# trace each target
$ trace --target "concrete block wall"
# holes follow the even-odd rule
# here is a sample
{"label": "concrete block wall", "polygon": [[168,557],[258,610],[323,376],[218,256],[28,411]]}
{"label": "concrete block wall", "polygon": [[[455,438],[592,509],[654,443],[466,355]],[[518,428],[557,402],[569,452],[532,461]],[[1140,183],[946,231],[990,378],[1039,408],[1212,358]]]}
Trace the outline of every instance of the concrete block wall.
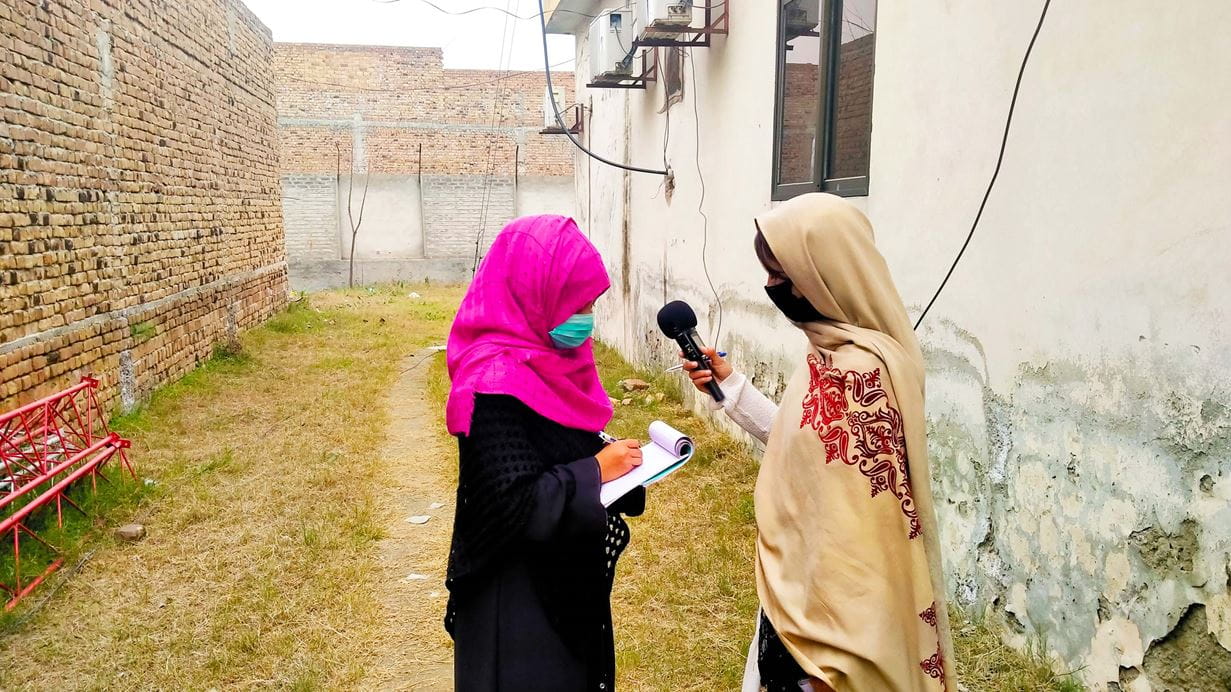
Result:
{"label": "concrete block wall", "polygon": [[511,177],[493,177],[489,179],[471,175],[433,175],[424,177],[426,235],[428,256],[441,258],[456,257],[473,257],[477,242],[484,253],[506,221],[513,217],[515,208],[514,183]]}
{"label": "concrete block wall", "polygon": [[221,338],[264,319],[285,304],[286,271],[277,170],[277,147],[270,32],[237,0],[61,0],[55,3],[9,0],[0,5],[0,158],[0,410],[68,385],[88,371],[102,377],[104,399],[134,401],[141,393],[192,368]]}
{"label": "concrete block wall", "polygon": [[[299,289],[344,284],[350,249],[350,226],[345,213],[346,184],[352,169],[357,175],[352,204],[357,219],[363,175],[371,175],[372,185],[356,245],[356,263],[380,263],[355,276],[411,278],[448,277],[458,281],[468,279],[477,239],[486,247],[509,219],[521,213],[574,213],[572,149],[564,137],[540,135],[545,77],[536,71],[506,75],[498,71],[444,70],[441,49],[289,44],[275,44],[285,217],[292,284]],[[572,73],[560,73],[560,84],[567,88],[563,106],[572,101]]]}

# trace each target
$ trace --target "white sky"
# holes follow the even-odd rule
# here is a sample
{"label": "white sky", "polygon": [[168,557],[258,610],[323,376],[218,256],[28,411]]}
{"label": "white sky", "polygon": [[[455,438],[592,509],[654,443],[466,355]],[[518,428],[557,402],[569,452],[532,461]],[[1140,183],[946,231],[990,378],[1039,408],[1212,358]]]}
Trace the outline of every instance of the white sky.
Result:
{"label": "white sky", "polygon": [[[441,8],[455,12],[486,6],[505,8],[529,20],[513,20],[500,11],[483,10],[459,16],[445,14],[418,0],[383,2],[376,0],[244,0],[245,4],[272,30],[274,41],[292,42],[437,47],[444,48],[444,63],[447,68],[531,70],[543,68],[542,49],[537,0],[431,0]],[[552,65],[573,59],[574,52],[572,36],[548,35]],[[571,70],[573,63],[567,62],[556,69]]]}

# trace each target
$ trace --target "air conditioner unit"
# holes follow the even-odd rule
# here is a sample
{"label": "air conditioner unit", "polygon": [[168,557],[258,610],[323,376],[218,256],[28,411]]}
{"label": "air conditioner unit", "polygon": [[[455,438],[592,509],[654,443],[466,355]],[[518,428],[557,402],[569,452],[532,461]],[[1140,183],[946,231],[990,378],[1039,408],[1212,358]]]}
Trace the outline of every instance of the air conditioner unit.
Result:
{"label": "air conditioner unit", "polygon": [[793,0],[783,6],[783,10],[788,36],[799,36],[813,31],[820,23],[820,0]]}
{"label": "air conditioner unit", "polygon": [[638,0],[639,22],[643,37],[651,37],[674,36],[692,23],[693,19],[693,0]]}
{"label": "air conditioner unit", "polygon": [[635,34],[632,27],[634,14],[631,9],[620,9],[602,11],[591,24],[589,34],[590,68],[592,82],[617,81],[631,77],[632,73],[632,60]]}
{"label": "air conditioner unit", "polygon": [[560,87],[553,86],[550,92],[545,87],[545,92],[543,105],[544,121],[544,127],[549,129],[559,127],[553,107],[552,98],[559,109],[562,117],[565,117],[566,110],[569,104],[565,103],[566,95],[565,90]]}

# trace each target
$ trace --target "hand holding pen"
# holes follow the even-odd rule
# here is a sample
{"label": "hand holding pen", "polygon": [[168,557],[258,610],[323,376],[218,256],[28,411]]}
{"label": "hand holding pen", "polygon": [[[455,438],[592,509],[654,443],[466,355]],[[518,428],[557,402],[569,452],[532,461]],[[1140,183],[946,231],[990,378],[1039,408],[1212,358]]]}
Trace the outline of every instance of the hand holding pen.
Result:
{"label": "hand holding pen", "polygon": [[600,481],[605,483],[627,474],[642,463],[641,443],[637,440],[632,439],[618,440],[605,432],[599,430],[598,435],[606,445],[596,456],[600,470]]}

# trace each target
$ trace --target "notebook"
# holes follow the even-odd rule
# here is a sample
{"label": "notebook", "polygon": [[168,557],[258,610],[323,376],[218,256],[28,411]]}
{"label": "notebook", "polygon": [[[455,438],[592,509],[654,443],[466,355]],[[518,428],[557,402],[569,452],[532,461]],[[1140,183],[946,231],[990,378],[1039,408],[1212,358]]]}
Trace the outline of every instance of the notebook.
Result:
{"label": "notebook", "polygon": [[600,499],[605,508],[635,488],[640,486],[647,487],[670,475],[681,468],[694,454],[694,443],[689,437],[662,421],[655,421],[649,427],[649,441],[642,446],[643,463],[625,475],[603,484],[600,491]]}

